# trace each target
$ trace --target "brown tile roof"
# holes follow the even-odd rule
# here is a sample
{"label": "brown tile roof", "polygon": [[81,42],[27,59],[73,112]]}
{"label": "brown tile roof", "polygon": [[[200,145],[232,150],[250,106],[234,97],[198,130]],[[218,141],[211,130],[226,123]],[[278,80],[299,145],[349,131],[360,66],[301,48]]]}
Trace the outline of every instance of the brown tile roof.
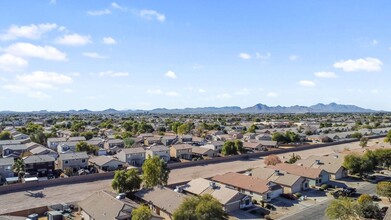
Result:
{"label": "brown tile roof", "polygon": [[291,164],[284,163],[280,163],[273,166],[267,166],[267,168],[272,168],[270,169],[285,171],[285,172],[299,176],[305,177],[313,179],[318,178],[323,170],[318,168],[313,168],[295,165]]}
{"label": "brown tile roof", "polygon": [[222,175],[218,175],[212,178],[213,181],[219,182],[223,184],[228,185],[239,188],[254,192],[256,193],[263,194],[269,191],[269,187],[268,184],[270,181],[264,180],[258,178],[245,175],[237,173],[230,172]]}
{"label": "brown tile roof", "polygon": [[192,146],[188,144],[178,144],[170,146],[177,150],[188,149],[192,149]]}

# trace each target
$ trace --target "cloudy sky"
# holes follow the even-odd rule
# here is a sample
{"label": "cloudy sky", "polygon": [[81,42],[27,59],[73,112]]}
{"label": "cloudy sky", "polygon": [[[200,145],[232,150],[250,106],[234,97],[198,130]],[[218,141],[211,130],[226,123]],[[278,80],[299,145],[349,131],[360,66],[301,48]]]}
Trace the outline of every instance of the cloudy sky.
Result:
{"label": "cloudy sky", "polygon": [[244,2],[235,0],[219,1],[196,0],[182,1],[123,0],[113,1],[40,0],[32,1],[5,0],[0,2],[0,110],[58,110],[81,109],[101,110],[109,108],[124,109],[150,109],[159,107],[174,108],[235,105],[245,107],[260,103],[271,105],[308,105],[333,102],[356,105],[374,109],[391,110],[390,66],[391,58],[391,5],[389,1],[358,1],[354,0],[294,1],[260,1],[252,0]]}

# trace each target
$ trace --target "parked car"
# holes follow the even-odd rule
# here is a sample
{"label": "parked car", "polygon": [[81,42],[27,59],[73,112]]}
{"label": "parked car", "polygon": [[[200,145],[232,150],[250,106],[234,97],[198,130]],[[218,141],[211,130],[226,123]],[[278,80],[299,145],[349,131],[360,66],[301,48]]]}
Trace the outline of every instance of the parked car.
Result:
{"label": "parked car", "polygon": [[345,188],[341,190],[338,190],[332,194],[334,198],[339,198],[341,196],[346,197],[353,196],[356,192],[356,188],[348,187]]}

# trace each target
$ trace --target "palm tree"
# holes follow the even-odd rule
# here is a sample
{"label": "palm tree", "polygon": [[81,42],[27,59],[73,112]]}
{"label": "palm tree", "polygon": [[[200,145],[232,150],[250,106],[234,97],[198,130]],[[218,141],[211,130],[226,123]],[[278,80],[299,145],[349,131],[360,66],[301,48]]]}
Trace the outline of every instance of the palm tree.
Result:
{"label": "palm tree", "polygon": [[23,175],[25,172],[25,167],[24,163],[22,159],[17,159],[14,164],[13,167],[13,171],[18,174],[19,181],[21,181],[21,179]]}

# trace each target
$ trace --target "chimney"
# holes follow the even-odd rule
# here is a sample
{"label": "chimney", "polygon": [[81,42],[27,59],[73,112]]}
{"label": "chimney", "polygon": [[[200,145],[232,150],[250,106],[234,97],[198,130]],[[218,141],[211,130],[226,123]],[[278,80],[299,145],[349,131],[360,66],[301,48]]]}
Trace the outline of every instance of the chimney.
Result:
{"label": "chimney", "polygon": [[214,182],[210,182],[209,185],[211,189],[215,189],[216,187],[216,183]]}
{"label": "chimney", "polygon": [[321,163],[320,160],[315,160],[315,163],[318,165]]}
{"label": "chimney", "polygon": [[280,175],[280,170],[275,170],[275,174],[278,175]]}

